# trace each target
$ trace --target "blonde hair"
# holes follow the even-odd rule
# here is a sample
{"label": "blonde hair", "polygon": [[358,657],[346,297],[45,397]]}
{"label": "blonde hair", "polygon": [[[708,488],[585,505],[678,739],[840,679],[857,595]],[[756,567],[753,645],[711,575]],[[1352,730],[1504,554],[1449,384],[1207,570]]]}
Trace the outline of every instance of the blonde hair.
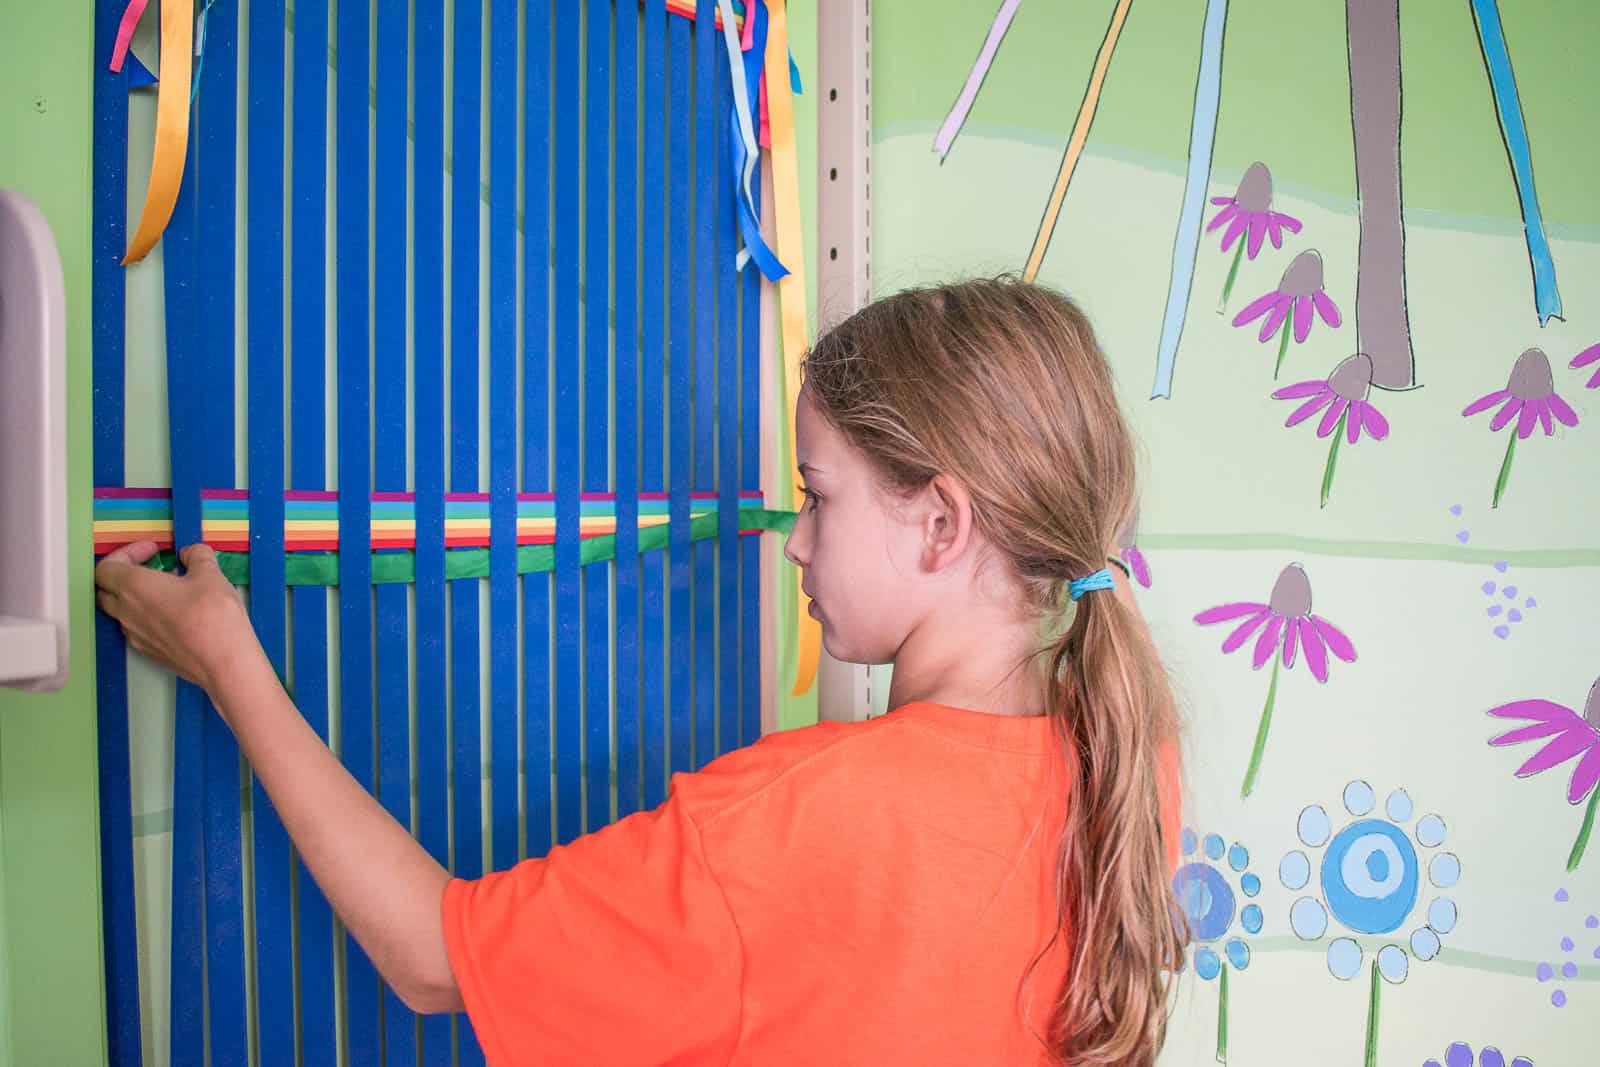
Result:
{"label": "blonde hair", "polygon": [[[1046,288],[1004,277],[905,291],[869,305],[819,338],[804,364],[805,383],[823,417],[866,455],[890,490],[914,492],[942,471],[957,477],[971,492],[974,524],[1010,567],[1043,622],[1062,615],[1068,582],[1103,568],[1135,508],[1135,448],[1116,401],[1112,378],[1084,314],[1067,298]],[[1051,943],[1067,938],[1070,964],[1043,1040],[1052,1053],[1073,1064],[1153,1064],[1165,1036],[1168,984],[1187,938],[1171,893],[1159,811],[1160,751],[1177,739],[1175,701],[1148,633],[1127,605],[1107,591],[1078,600],[1069,625],[1037,652],[1047,662],[1046,703],[1062,742],[1071,793],[1057,861],[1058,921]],[[1046,953],[1041,951],[1022,978],[1024,988]]]}

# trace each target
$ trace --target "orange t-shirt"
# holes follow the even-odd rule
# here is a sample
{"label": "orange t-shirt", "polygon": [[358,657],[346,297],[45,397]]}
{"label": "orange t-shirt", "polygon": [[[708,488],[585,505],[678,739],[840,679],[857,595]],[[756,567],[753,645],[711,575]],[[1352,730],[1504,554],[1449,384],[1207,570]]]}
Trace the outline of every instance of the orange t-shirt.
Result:
{"label": "orange t-shirt", "polygon": [[[1059,940],[1023,991],[1021,978],[1056,924],[1053,876],[1065,800],[1059,743],[1047,718],[1003,716],[919,702],[862,724],[828,724],[771,735],[694,773],[674,776],[669,800],[502,873],[447,884],[442,911],[449,958],[474,1028],[491,1065],[589,1064],[1031,1064],[1049,1062],[1032,1031],[1043,1032],[1067,964]],[[1172,867],[1179,836],[1176,759],[1164,768],[1163,821]]]}

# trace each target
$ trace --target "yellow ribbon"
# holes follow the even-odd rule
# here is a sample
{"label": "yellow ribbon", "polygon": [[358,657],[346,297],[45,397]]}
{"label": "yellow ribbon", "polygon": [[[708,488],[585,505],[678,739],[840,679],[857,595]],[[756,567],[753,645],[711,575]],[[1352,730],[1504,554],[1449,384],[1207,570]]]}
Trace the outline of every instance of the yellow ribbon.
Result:
{"label": "yellow ribbon", "polygon": [[193,40],[193,0],[161,0],[161,38],[155,143],[150,180],[139,222],[122,263],[126,265],[142,260],[160,238],[171,218],[185,166],[189,127]]}
{"label": "yellow ribbon", "polygon": [[1114,12],[1108,29],[1100,47],[1084,97],[1059,170],[1058,176],[1039,228],[1024,271],[1024,280],[1031,283],[1035,280],[1052,236],[1068,186],[1092,125],[1102,88],[1117,41],[1133,0],[1120,0]]}
{"label": "yellow ribbon", "polygon": [[[768,101],[777,247],[777,255],[790,273],[776,283],[780,314],[785,386],[783,413],[791,463],[796,461],[793,409],[800,387],[800,360],[807,347],[805,274],[793,101],[791,94],[785,0],[767,0],[769,20],[764,67]],[[810,599],[800,585],[800,571],[794,570],[799,644],[797,675],[791,695],[800,696],[809,690],[816,676],[821,648],[820,625],[809,613]]]}

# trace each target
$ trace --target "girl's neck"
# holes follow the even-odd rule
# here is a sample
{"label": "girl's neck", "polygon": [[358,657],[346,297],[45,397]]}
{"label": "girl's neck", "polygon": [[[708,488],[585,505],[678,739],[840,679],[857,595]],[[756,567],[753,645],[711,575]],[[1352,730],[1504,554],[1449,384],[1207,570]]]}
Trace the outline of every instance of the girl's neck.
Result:
{"label": "girl's neck", "polygon": [[1044,657],[1033,657],[1039,646],[1038,627],[1013,623],[987,625],[969,618],[945,616],[937,627],[926,623],[909,636],[894,659],[889,698],[891,708],[914,702],[929,702],[996,714],[1035,716],[1044,714]]}

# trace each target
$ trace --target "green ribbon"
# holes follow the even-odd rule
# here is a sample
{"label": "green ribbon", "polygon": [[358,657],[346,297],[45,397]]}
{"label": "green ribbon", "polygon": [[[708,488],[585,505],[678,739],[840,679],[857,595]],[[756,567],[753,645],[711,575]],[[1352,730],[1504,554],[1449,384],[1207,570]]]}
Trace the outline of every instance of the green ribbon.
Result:
{"label": "green ribbon", "polygon": [[[338,552],[286,552],[285,557],[286,586],[338,586],[341,559]],[[371,553],[373,584],[412,583],[416,578],[416,554],[414,550],[382,550]],[[490,550],[486,548],[456,549],[445,552],[445,578],[449,580],[490,577]],[[738,513],[738,529],[788,532],[796,520],[796,512],[742,507]],[[555,565],[555,547],[552,543],[517,546],[517,574],[552,572]],[[608,534],[580,540],[580,566],[611,559],[616,557],[616,535]],[[223,574],[233,585],[242,586],[249,584],[249,552],[219,552],[216,557]],[[640,528],[637,547],[641,553],[666,548],[672,535],[670,523]],[[714,512],[690,519],[690,542],[714,539],[719,535],[719,516]],[[154,555],[145,565],[157,570],[171,572],[179,568],[176,552],[167,549]]]}

